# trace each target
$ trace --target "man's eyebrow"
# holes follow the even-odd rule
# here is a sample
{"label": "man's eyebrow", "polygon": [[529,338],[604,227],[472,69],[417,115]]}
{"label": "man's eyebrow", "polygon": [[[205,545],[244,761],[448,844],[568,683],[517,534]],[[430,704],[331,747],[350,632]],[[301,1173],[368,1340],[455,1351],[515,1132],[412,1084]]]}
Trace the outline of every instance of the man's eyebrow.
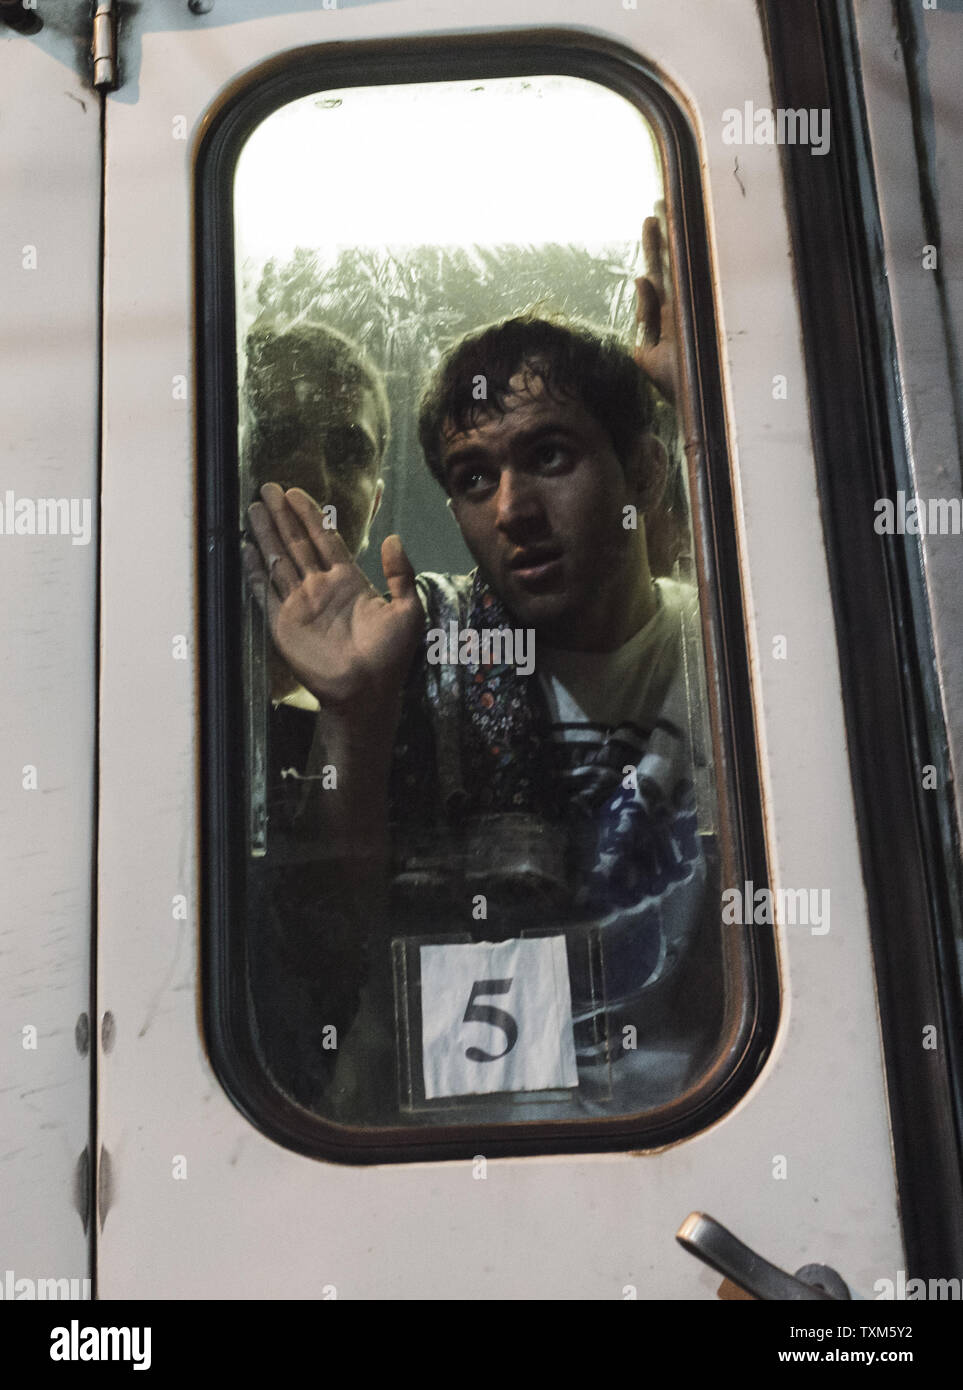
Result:
{"label": "man's eyebrow", "polygon": [[492,452],[479,445],[470,445],[447,453],[444,462],[444,470],[447,475],[449,468],[466,463],[471,464],[483,463],[490,458]]}
{"label": "man's eyebrow", "polygon": [[581,438],[581,432],[574,426],[561,422],[546,422],[542,424],[533,426],[529,429],[520,431],[514,440],[523,447],[528,447],[541,441],[544,437],[561,435],[571,439]]}
{"label": "man's eyebrow", "polygon": [[[536,444],[546,437],[564,436],[571,439],[581,438],[579,429],[562,422],[544,422],[519,431],[512,439],[512,446],[526,448]],[[450,467],[465,464],[479,464],[488,461],[496,451],[487,449],[482,445],[472,444],[460,448],[456,445],[446,456],[444,463],[444,471],[446,476]]]}

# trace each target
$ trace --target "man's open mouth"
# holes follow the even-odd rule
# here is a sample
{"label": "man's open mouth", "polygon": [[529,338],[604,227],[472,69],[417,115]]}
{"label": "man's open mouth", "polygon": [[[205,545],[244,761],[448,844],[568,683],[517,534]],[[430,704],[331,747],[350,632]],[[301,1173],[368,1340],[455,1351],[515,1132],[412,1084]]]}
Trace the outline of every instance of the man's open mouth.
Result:
{"label": "man's open mouth", "polygon": [[539,581],[546,578],[554,577],[556,571],[560,569],[563,552],[559,546],[527,548],[517,553],[511,561],[509,567],[514,577],[525,582]]}

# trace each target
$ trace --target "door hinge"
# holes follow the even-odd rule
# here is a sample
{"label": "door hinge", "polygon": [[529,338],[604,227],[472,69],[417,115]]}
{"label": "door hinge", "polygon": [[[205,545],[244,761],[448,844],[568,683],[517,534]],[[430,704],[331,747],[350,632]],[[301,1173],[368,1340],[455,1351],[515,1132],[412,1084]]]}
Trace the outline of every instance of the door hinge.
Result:
{"label": "door hinge", "polygon": [[117,12],[114,0],[98,0],[94,15],[92,48],[93,70],[92,86],[95,90],[104,91],[114,90],[118,84],[117,41]]}
{"label": "door hinge", "polygon": [[88,1229],[92,1205],[92,1193],[93,1185],[90,1156],[90,1147],[88,1144],[79,1156],[75,1166],[73,1182],[74,1204],[81,1218],[85,1235]]}

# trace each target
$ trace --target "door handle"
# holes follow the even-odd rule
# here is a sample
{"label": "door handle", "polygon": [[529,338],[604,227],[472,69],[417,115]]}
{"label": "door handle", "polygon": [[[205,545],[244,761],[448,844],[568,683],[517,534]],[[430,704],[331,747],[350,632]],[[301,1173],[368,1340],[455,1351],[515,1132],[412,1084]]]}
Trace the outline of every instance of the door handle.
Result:
{"label": "door handle", "polygon": [[791,1275],[758,1255],[711,1216],[696,1212],[687,1217],[676,1234],[677,1241],[690,1253],[758,1299],[769,1301],[822,1301],[849,1300],[852,1296],[845,1282],[837,1272],[827,1266],[816,1264],[805,1265]]}

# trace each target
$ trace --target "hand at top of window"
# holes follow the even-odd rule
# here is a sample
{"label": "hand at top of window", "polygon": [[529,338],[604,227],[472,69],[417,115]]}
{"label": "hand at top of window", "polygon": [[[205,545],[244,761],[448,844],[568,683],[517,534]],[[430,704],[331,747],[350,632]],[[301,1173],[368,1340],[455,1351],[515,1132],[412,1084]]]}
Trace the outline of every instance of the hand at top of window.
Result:
{"label": "hand at top of window", "polygon": [[671,279],[669,272],[664,202],[656,206],[656,215],[645,220],[643,227],[643,248],[647,275],[636,280],[636,318],[639,328],[634,357],[670,403],[678,404],[680,389],[680,370],[674,309],[669,294]]}

